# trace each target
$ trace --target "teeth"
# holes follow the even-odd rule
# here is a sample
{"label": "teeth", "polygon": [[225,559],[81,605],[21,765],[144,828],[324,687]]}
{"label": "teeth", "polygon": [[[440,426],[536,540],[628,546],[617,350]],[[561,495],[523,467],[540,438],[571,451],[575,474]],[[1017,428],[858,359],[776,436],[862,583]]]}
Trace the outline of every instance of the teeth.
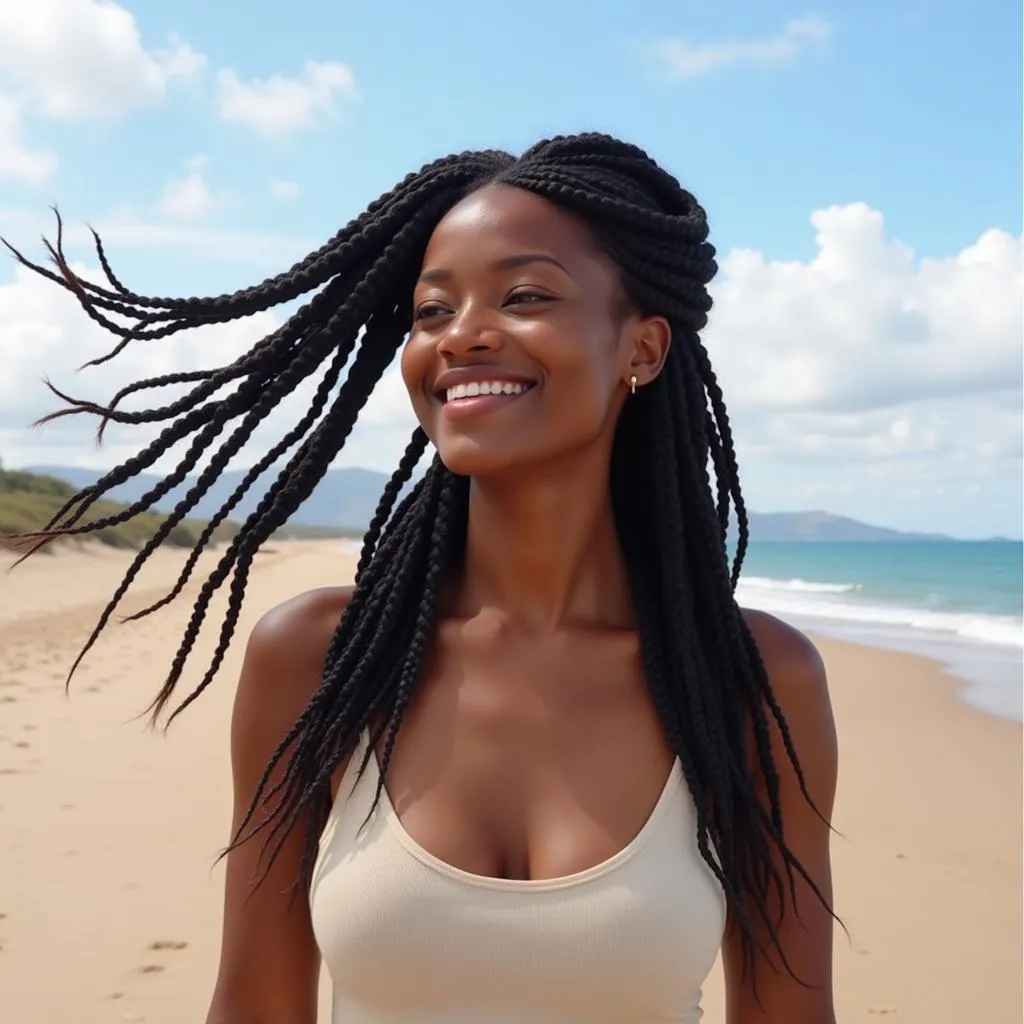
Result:
{"label": "teeth", "polygon": [[446,390],[446,400],[451,401],[483,395],[497,395],[501,394],[510,395],[522,393],[526,388],[522,383],[516,382],[495,380],[456,385]]}

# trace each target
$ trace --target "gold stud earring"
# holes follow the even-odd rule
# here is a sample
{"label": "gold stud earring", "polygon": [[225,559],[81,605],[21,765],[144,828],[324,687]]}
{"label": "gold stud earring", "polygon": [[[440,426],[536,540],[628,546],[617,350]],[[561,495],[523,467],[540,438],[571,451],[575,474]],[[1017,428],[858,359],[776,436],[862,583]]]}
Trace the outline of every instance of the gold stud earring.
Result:
{"label": "gold stud earring", "polygon": [[638,379],[636,375],[631,375],[629,383],[631,395],[635,395],[638,383]]}

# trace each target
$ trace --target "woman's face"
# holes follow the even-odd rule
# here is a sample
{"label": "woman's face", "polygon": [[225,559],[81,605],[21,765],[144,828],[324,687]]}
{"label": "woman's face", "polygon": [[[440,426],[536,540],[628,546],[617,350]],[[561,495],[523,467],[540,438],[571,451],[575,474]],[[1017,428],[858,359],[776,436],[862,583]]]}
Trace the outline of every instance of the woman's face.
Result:
{"label": "woman's face", "polygon": [[418,419],[449,469],[459,475],[478,476],[564,458],[606,440],[609,444],[633,374],[641,387],[655,377],[668,349],[669,329],[665,320],[625,313],[616,267],[597,248],[586,227],[540,197],[520,189],[498,185],[484,187],[458,204],[440,221],[429,242],[413,298],[413,326],[401,358],[402,373]]}

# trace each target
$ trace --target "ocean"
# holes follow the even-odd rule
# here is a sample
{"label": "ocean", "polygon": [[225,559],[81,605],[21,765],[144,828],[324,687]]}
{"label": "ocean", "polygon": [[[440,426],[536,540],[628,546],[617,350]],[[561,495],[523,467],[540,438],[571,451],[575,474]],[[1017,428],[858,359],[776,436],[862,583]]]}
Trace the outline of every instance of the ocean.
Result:
{"label": "ocean", "polygon": [[742,605],[768,611],[797,626],[825,635],[925,655],[938,661],[963,682],[962,699],[988,712],[1017,721],[1024,721],[1024,623],[1022,603],[1024,548],[1020,542],[890,541],[882,542],[783,542],[752,544],[745,561],[737,596]]}

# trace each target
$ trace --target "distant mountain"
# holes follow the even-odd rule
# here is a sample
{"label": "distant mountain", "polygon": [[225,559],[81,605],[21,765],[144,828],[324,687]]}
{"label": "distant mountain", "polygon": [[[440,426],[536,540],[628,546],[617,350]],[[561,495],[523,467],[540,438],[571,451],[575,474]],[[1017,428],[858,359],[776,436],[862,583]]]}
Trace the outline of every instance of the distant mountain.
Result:
{"label": "distant mountain", "polygon": [[821,511],[794,512],[750,514],[750,525],[751,539],[758,542],[789,541],[930,541],[952,539],[940,534],[903,532],[866,524],[850,518]]}
{"label": "distant mountain", "polygon": [[[291,519],[290,524],[360,531],[368,524],[388,478],[385,474],[363,469],[336,469],[328,472],[319,485]],[[751,539],[755,541],[921,541],[950,539],[939,534],[907,533],[871,525],[822,511],[750,514]],[[224,473],[190,515],[198,519],[210,518],[241,481],[245,471]],[[101,476],[96,471],[61,466],[31,467],[32,472],[44,473],[67,481],[78,489],[93,483]],[[138,499],[161,479],[155,475],[143,474],[112,490],[109,496],[115,500],[129,503]],[[273,470],[260,479],[230,515],[238,522],[253,511],[264,489],[272,478]],[[168,510],[182,497],[191,481],[187,481],[157,504],[159,509]]]}
{"label": "distant mountain", "polygon": [[[328,472],[315,490],[290,520],[291,525],[325,527],[362,530],[369,522],[388,478],[382,473],[361,469],[340,469]],[[245,470],[226,472],[216,481],[190,515],[200,519],[208,519],[219,509],[243,479]],[[163,477],[151,474],[142,474],[111,490],[108,495],[115,500],[128,503],[136,501],[155,486]],[[30,468],[31,472],[43,473],[63,479],[79,489],[94,483],[102,473],[73,467],[48,466]],[[231,520],[240,521],[254,511],[263,493],[276,476],[273,468],[252,485],[246,495],[230,513]],[[174,489],[157,504],[160,510],[171,510],[195,480],[186,478],[185,483]]]}

